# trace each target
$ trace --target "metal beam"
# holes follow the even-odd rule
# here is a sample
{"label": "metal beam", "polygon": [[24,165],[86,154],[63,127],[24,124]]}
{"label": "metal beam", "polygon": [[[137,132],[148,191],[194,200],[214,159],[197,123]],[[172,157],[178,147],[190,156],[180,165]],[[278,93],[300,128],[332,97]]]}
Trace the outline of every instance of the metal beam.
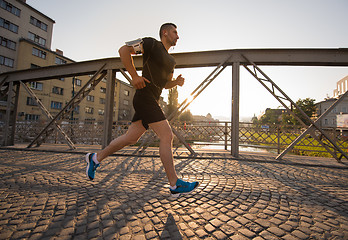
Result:
{"label": "metal beam", "polygon": [[9,85],[8,89],[7,98],[7,102],[5,118],[4,136],[4,140],[3,144],[6,146],[11,145],[13,145],[12,141],[10,139],[11,121],[13,126],[13,122],[11,120],[11,112],[16,115],[16,112],[14,112],[13,107],[14,89],[14,84],[12,81]]}
{"label": "metal beam", "polygon": [[115,93],[116,75],[116,71],[108,68],[107,73],[106,94],[106,101],[104,115],[104,123],[103,130],[104,132],[102,140],[102,148],[104,148],[111,142],[112,138],[112,130],[114,111],[114,102],[115,98],[114,97]]}
{"label": "metal beam", "polygon": [[[176,68],[187,68],[217,66],[232,54],[232,56],[228,63],[229,66],[235,62],[239,62],[243,65],[248,63],[241,55],[246,55],[258,65],[291,66],[348,66],[348,49],[337,49],[242,49],[198,52],[180,53],[176,53],[172,54],[177,62]],[[92,74],[96,72],[102,65],[106,64],[106,69],[116,69],[117,71],[124,67],[120,58],[109,58],[103,59],[50,66],[35,69],[19,70],[0,74],[0,82],[7,76],[6,82],[15,81],[30,81],[47,80],[55,78],[76,76]],[[142,65],[142,56],[134,56],[134,63],[137,69],[141,71]]]}
{"label": "metal beam", "polygon": [[[48,119],[48,120],[52,120],[54,118],[41,101],[31,89],[24,83],[20,81],[21,86],[24,88],[31,97],[31,98],[35,100],[37,104],[44,114]],[[76,149],[75,145],[74,144],[69,137],[55,120],[54,123],[54,124],[56,128],[61,134],[63,136],[70,148],[71,149]]]}
{"label": "metal beam", "polygon": [[[72,111],[73,111],[76,106],[88,95],[90,91],[94,90],[95,86],[104,78],[106,74],[103,70],[105,66],[104,64],[91,78],[79,91],[55,116],[45,127],[35,138],[28,146],[27,148],[33,147],[34,143],[36,143],[38,147],[45,139],[50,133],[52,130],[51,125],[55,122],[59,123],[64,120],[65,117]],[[101,75],[98,77],[99,73]]]}
{"label": "metal beam", "polygon": [[231,127],[231,155],[236,158],[240,157],[239,156],[239,102],[240,80],[240,64],[237,62],[233,64],[232,71],[232,106]]}

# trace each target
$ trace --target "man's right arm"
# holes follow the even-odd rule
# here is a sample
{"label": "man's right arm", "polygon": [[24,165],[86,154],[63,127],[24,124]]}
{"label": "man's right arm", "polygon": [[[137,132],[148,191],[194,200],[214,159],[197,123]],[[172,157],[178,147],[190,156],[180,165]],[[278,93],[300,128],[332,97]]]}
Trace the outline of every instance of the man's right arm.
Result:
{"label": "man's right arm", "polygon": [[137,74],[136,69],[134,65],[133,59],[131,55],[136,53],[135,52],[132,46],[123,45],[119,50],[119,54],[122,62],[124,66],[128,72],[131,76],[132,80],[132,84],[136,89],[140,89],[145,87],[145,82],[150,82],[145,78]]}

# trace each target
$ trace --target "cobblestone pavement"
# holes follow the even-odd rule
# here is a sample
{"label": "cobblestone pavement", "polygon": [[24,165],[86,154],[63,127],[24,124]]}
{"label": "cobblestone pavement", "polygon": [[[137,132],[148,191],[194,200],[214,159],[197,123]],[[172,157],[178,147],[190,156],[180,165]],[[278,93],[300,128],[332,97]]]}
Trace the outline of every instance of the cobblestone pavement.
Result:
{"label": "cobblestone pavement", "polygon": [[175,199],[169,197],[168,186],[159,157],[135,157],[131,156],[111,157],[104,161],[97,173],[95,181],[86,181],[84,155],[77,154],[0,150],[0,239],[155,239],[348,239],[348,169],[311,166],[305,166],[241,160],[221,159],[175,159],[176,167],[183,179],[191,181],[198,180],[201,184],[196,193]]}

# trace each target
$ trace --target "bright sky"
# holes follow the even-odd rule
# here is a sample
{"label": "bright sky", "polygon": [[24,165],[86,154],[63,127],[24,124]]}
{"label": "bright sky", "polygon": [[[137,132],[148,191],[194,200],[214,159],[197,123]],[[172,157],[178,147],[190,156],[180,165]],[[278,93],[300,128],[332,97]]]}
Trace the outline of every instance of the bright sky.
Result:
{"label": "bright sky", "polygon": [[[251,0],[247,1],[233,0],[182,0],[172,1],[154,0],[135,0],[129,1],[123,0],[27,0],[27,3],[56,21],[54,27],[52,49],[60,49],[64,51],[64,55],[76,61],[81,61],[119,56],[117,50],[126,41],[148,36],[159,39],[158,32],[160,25],[165,22],[174,22],[178,27],[179,39],[177,45],[171,52],[185,52],[230,49],[265,48],[348,48],[348,0],[293,0],[289,1],[271,0]],[[294,101],[308,97],[313,98],[318,102],[333,94],[337,81],[348,75],[348,67],[260,67]],[[223,116],[229,119],[231,114],[232,70],[229,66],[189,107],[193,114],[200,115],[212,114],[215,118]],[[281,105],[245,69],[241,67],[240,100],[240,114],[241,120],[260,114],[268,107],[275,108]],[[179,89],[179,101],[183,99],[199,85],[212,70],[212,68],[201,68],[199,69],[177,69],[173,75],[178,76],[181,72],[186,79],[185,85]],[[167,90],[162,93],[166,100]]]}

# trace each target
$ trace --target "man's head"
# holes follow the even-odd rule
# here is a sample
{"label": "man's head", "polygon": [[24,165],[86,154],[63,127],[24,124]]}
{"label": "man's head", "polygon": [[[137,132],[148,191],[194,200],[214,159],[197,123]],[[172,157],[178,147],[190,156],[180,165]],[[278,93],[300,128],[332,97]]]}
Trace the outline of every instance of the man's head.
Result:
{"label": "man's head", "polygon": [[175,46],[177,41],[179,38],[177,31],[177,26],[173,23],[164,23],[161,27],[159,33],[160,37],[162,41],[164,40],[168,42],[171,46]]}

